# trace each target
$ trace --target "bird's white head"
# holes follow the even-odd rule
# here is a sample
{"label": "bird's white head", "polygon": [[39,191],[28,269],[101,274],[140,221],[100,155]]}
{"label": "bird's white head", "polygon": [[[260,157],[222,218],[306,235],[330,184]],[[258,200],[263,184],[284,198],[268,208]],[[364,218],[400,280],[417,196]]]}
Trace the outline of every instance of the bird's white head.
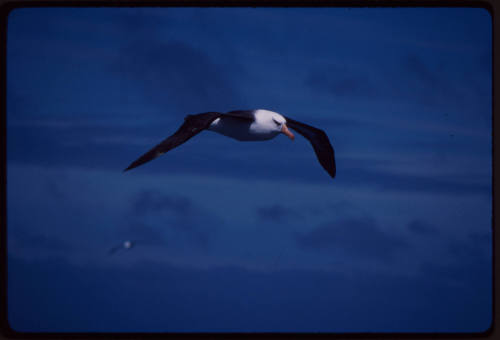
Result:
{"label": "bird's white head", "polygon": [[293,134],[288,128],[287,123],[286,125],[286,120],[281,114],[274,112],[268,116],[269,122],[269,123],[273,128],[275,130],[286,135],[287,136],[291,139],[294,140],[295,136]]}

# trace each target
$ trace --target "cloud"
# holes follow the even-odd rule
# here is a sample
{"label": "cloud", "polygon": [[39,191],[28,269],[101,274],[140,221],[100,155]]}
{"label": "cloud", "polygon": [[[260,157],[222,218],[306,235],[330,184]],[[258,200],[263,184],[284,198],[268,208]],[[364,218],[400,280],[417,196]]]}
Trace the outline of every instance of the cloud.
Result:
{"label": "cloud", "polygon": [[407,55],[403,60],[403,69],[407,71],[407,73],[411,74],[419,81],[423,84],[432,87],[441,86],[441,81],[437,73],[430,68],[421,58],[416,55],[412,54],[413,55]]}
{"label": "cloud", "polygon": [[426,257],[418,265],[419,274],[422,278],[436,282],[436,284],[443,283],[455,286],[467,287],[470,296],[480,295],[480,290],[491,290],[492,278],[492,262],[493,258],[492,233],[484,230],[471,232],[461,235],[453,231],[440,231],[436,228],[422,221],[414,221],[409,225],[415,231],[424,235],[432,236],[432,240],[427,239],[420,245],[414,246],[420,250],[425,249]]}
{"label": "cloud", "polygon": [[[216,231],[214,226],[220,223],[217,217],[205,211],[200,207],[194,204],[192,200],[184,196],[164,194],[158,191],[151,190],[147,191],[141,191],[134,196],[131,203],[131,214],[130,221],[135,224],[135,230],[139,232],[138,225],[144,226],[148,226],[149,229],[153,228],[163,230],[167,233],[164,238],[168,243],[172,238],[182,242],[194,243],[206,249],[209,245]],[[152,234],[151,229],[148,234]]]}
{"label": "cloud", "polygon": [[420,267],[422,276],[438,280],[442,280],[451,284],[459,284],[469,286],[472,288],[471,294],[478,294],[475,291],[479,285],[483,289],[491,289],[492,277],[492,259],[493,253],[491,233],[472,233],[461,239],[443,240],[442,245],[447,254],[445,258],[437,258],[432,261],[426,261],[422,263]]}
{"label": "cloud", "polygon": [[[472,176],[467,176],[458,174],[454,175],[439,175],[429,176],[409,174],[402,172],[395,172],[376,169],[376,166],[370,166],[368,162],[364,162],[364,167],[359,164],[351,167],[349,163],[345,161],[344,166],[339,160],[338,164],[339,174],[343,174],[342,181],[356,185],[371,186],[380,190],[386,191],[407,192],[416,192],[435,193],[453,195],[470,195],[474,194],[483,195],[491,195],[491,185],[488,178],[480,178]],[[340,175],[337,180],[340,180]]]}
{"label": "cloud", "polygon": [[404,249],[408,244],[403,238],[389,234],[381,230],[373,219],[368,218],[338,220],[320,226],[308,232],[296,234],[296,243],[303,249],[315,251],[336,251],[341,250],[350,255],[362,257],[376,258],[380,260],[391,260],[399,251]]}
{"label": "cloud", "polygon": [[[133,41],[122,51],[118,60],[113,61],[111,67],[117,75],[134,82],[142,87],[142,94],[153,100],[164,109],[169,108],[186,113],[224,110],[226,108],[244,106],[231,79],[232,74],[227,71],[225,66],[217,63],[204,50],[195,48],[182,41],[163,41],[144,37]],[[224,107],[221,107],[221,98],[223,98]]]}
{"label": "cloud", "polygon": [[424,221],[420,220],[414,220],[409,223],[408,227],[411,232],[417,235],[426,236],[434,236],[439,234],[439,230],[434,226]]}
{"label": "cloud", "polygon": [[450,242],[447,248],[448,251],[452,256],[454,258],[461,263],[468,263],[476,261],[480,259],[486,261],[491,254],[492,238],[492,234],[484,232],[474,232],[467,235],[467,236],[464,240],[458,241]]}
{"label": "cloud", "polygon": [[68,200],[68,196],[66,191],[64,190],[63,186],[58,179],[50,178],[46,180],[46,183],[47,193],[53,198],[59,201],[64,201]]}
{"label": "cloud", "polygon": [[301,215],[294,209],[285,206],[281,204],[272,204],[274,205],[262,206],[257,208],[256,213],[259,219],[263,221],[279,222],[295,218]]}
{"label": "cloud", "polygon": [[164,195],[158,192],[150,191],[143,191],[137,195],[133,203],[133,208],[135,212],[142,215],[150,212],[155,213],[168,211],[182,217],[186,217],[194,212],[194,207],[192,202],[188,198],[180,196],[170,196]]}
{"label": "cloud", "polygon": [[64,256],[71,253],[74,249],[74,245],[69,242],[62,237],[55,235],[49,231],[41,230],[31,230],[17,223],[9,223],[8,240],[8,257],[16,256],[30,261],[47,257],[51,258],[59,256]]}
{"label": "cloud", "polygon": [[[147,224],[142,223],[134,220],[130,220],[128,224],[120,234],[123,235],[122,240],[134,240],[142,245],[159,245],[163,246],[168,245],[167,241],[164,234],[159,230]],[[118,241],[121,240],[117,238]]]}
{"label": "cloud", "polygon": [[[351,98],[358,97],[367,100],[375,99],[380,100],[399,101],[425,107],[436,107],[442,109],[459,109],[459,114],[465,114],[480,104],[482,109],[487,102],[490,89],[488,78],[483,76],[486,70],[490,53],[486,52],[480,55],[479,59],[486,62],[480,67],[474,66],[474,72],[470,72],[468,68],[462,68],[452,60],[441,62],[435,58],[428,59],[415,53],[407,53],[400,57],[399,61],[385,68],[376,69],[370,68],[365,65],[364,69],[354,67],[348,64],[333,64],[318,66],[310,70],[305,77],[304,84],[315,92],[331,95],[341,98]],[[475,86],[467,87],[462,84],[471,84]],[[462,112],[466,108],[467,112]]]}
{"label": "cloud", "polygon": [[15,248],[23,248],[30,249],[30,251],[42,251],[46,250],[50,251],[65,252],[69,251],[71,249],[70,245],[63,241],[53,236],[46,235],[42,232],[32,232],[24,230],[18,230],[18,228],[12,228],[16,229],[13,236],[9,240],[9,246],[13,246]]}
{"label": "cloud", "polygon": [[37,164],[53,166],[79,166],[89,168],[110,168],[120,172],[133,159],[154,145],[166,135],[165,130],[162,126],[161,120],[155,124],[150,124],[146,122],[128,123],[92,117],[84,119],[76,115],[72,117],[53,117],[49,119],[29,119],[9,121],[8,128],[9,132],[8,155],[8,161],[15,161],[32,164]]}
{"label": "cloud", "polygon": [[491,232],[482,232],[476,231],[474,232],[473,232],[468,235],[471,241],[472,241],[482,245],[480,246],[491,246],[492,236]]}
{"label": "cloud", "polygon": [[367,76],[351,68],[338,65],[330,65],[326,67],[313,69],[308,74],[305,80],[305,84],[313,90],[342,97],[343,96],[366,96],[374,94],[376,90]]}
{"label": "cloud", "polygon": [[[262,272],[235,267],[223,267],[199,269],[146,260],[126,267],[110,266],[70,265],[63,258],[30,262],[10,257],[9,262],[9,279],[8,317],[11,326],[18,331],[49,332],[110,332],[264,332],[269,331],[280,332],[411,332],[415,331],[430,332],[474,332],[486,329],[491,318],[491,291],[447,284],[430,276],[411,277],[391,276],[378,273],[351,277],[335,272],[296,270]],[[37,285],[32,284],[32,277],[37,277]],[[47,300],[51,305],[50,311],[46,310]]]}
{"label": "cloud", "polygon": [[416,99],[422,104],[430,106],[437,106],[441,107],[453,104],[453,107],[464,105],[467,93],[462,93],[455,84],[454,79],[449,73],[448,69],[435,65],[432,66],[421,57],[415,54],[410,54],[403,57],[401,64],[401,73],[405,78],[407,82],[406,87],[395,89],[396,91],[405,93],[405,96]]}

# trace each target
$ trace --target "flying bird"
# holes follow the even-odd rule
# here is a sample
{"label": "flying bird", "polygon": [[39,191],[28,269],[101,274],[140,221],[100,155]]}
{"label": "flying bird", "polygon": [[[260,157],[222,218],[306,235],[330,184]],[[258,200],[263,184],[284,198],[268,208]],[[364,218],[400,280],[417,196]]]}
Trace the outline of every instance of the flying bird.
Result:
{"label": "flying bird", "polygon": [[184,143],[191,138],[204,130],[212,131],[240,141],[263,141],[272,139],[281,133],[294,140],[295,137],[290,128],[309,140],[315,152],[319,162],[333,179],[336,174],[336,167],[333,148],[326,133],[322,130],[294,120],[272,111],[261,109],[257,110],[246,110],[232,111],[225,113],[209,112],[185,116],[184,122],[176,132],[161,142],[129,165],[124,171],[130,170],[152,160],[174,148]]}
{"label": "flying bird", "polygon": [[113,247],[109,250],[108,254],[111,255],[122,249],[127,250],[128,250],[135,246],[137,242],[128,240],[126,240],[120,244]]}

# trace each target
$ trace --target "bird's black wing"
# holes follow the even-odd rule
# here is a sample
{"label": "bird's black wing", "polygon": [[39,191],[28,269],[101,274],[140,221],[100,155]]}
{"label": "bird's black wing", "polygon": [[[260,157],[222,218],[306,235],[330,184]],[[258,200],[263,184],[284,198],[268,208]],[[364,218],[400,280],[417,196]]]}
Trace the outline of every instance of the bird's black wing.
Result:
{"label": "bird's black wing", "polygon": [[252,121],[255,119],[254,116],[254,111],[256,110],[237,110],[235,111],[231,111],[224,114],[224,116],[229,116],[246,120]]}
{"label": "bird's black wing", "polygon": [[208,112],[199,114],[186,116],[184,122],[178,130],[174,134],[167,138],[147,152],[141,156],[127,167],[124,171],[127,171],[154,159],[159,156],[180,145],[210,126],[210,125],[214,120],[223,114],[216,112]]}
{"label": "bird's black wing", "polygon": [[287,117],[285,117],[287,126],[291,128],[296,131],[307,139],[308,139],[312,146],[320,163],[323,167],[330,175],[333,179],[336,174],[336,166],[335,161],[334,150],[325,132],[322,130],[308,125],[294,120]]}

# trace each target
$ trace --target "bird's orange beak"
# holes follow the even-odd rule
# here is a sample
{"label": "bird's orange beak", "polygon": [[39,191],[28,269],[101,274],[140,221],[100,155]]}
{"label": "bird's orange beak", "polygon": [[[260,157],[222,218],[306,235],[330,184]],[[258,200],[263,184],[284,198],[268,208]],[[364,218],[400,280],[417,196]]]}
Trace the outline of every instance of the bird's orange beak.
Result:
{"label": "bird's orange beak", "polygon": [[281,129],[281,133],[285,134],[287,136],[292,140],[294,140],[295,136],[294,135],[288,128],[286,125],[287,124],[283,124]]}

